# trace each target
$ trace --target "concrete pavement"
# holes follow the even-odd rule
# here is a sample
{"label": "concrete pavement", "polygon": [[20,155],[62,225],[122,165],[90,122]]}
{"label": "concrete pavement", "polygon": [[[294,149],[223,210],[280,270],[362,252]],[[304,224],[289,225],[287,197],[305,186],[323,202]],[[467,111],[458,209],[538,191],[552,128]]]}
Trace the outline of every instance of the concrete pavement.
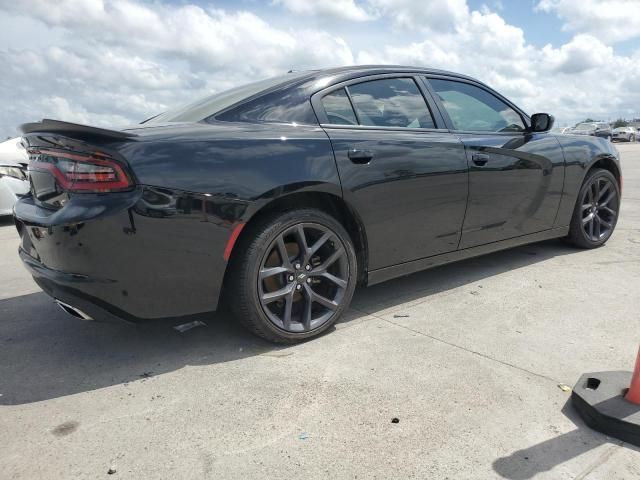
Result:
{"label": "concrete pavement", "polygon": [[632,368],[640,337],[640,144],[620,144],[624,173],[623,211],[614,236],[603,249],[580,251],[556,241],[535,244],[438,268],[358,291],[347,317],[329,334],[300,346],[275,347],[245,333],[224,313],[205,319],[209,325],[178,334],[169,322],[138,326],[83,322],[65,315],[36,287],[16,258],[17,234],[9,221],[0,226],[0,478],[258,478],[281,479],[297,478],[572,479],[640,479],[640,450],[587,429],[568,405],[569,394],[557,385],[572,385],[583,372]]}

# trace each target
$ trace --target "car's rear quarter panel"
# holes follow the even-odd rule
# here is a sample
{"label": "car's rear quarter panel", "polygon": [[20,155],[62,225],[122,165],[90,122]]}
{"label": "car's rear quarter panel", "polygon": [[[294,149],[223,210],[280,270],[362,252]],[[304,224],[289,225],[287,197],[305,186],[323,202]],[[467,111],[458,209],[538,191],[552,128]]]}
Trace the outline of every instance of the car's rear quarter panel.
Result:
{"label": "car's rear quarter panel", "polygon": [[[197,125],[185,128],[175,127],[164,133],[161,128],[153,129],[155,133],[143,134],[142,141],[122,145],[121,152],[130,163],[140,184],[162,186],[254,202],[279,196],[288,190],[331,190],[335,193],[340,193],[340,183],[330,142],[325,132],[320,127],[304,126],[293,126],[289,124],[233,124],[227,125]],[[161,138],[153,139],[156,134],[161,134]]]}
{"label": "car's rear quarter panel", "polygon": [[[50,269],[60,272],[73,273],[73,277],[59,277],[58,281],[64,283],[66,288],[77,290],[76,294],[98,298],[134,317],[149,318],[204,311],[213,304],[204,294],[219,287],[218,276],[209,271],[224,263],[214,258],[213,254],[197,247],[199,236],[206,235],[214,242],[224,242],[224,231],[215,224],[202,223],[184,214],[166,218],[141,215],[139,207],[145,191],[141,188],[127,195],[128,205],[103,213],[96,218],[85,221],[83,215],[90,215],[87,199],[74,196],[68,206],[76,211],[78,217],[66,219],[68,222],[46,226],[46,220],[40,225],[26,224],[22,242],[23,249]],[[22,202],[17,213],[22,218],[34,218],[26,210],[37,206]]]}
{"label": "car's rear quarter panel", "polygon": [[[57,212],[41,208],[32,201],[21,203],[16,215],[24,221],[23,249],[50,269],[79,275],[67,288],[77,288],[82,294],[101,299],[115,309],[114,313],[139,318],[169,317],[216,310],[227,263],[224,257],[225,248],[234,228],[250,220],[253,214],[272,199],[298,191],[321,191],[340,195],[340,184],[330,143],[323,130],[314,127],[269,126],[229,129],[195,125],[176,129],[179,133],[160,132],[157,128],[134,141],[109,145],[127,160],[138,184],[134,192],[71,195],[69,203]],[[91,281],[82,281],[82,275],[90,277]]]}

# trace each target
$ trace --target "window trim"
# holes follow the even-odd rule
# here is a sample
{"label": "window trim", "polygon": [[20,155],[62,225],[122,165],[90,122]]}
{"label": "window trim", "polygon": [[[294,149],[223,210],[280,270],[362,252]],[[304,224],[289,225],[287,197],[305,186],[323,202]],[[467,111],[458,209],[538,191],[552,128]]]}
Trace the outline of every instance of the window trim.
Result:
{"label": "window trim", "polygon": [[[488,135],[513,136],[516,135],[530,135],[530,117],[514,104],[503,96],[481,83],[467,79],[435,74],[422,74],[421,79],[437,106],[448,128],[451,133],[467,134]],[[482,130],[461,130],[455,129],[454,125],[447,111],[430,82],[430,79],[435,79],[468,84],[481,89],[500,100],[516,112],[520,117],[526,129],[521,132],[493,132]]]}
{"label": "window trim", "polygon": [[[417,132],[441,132],[449,130],[430,92],[426,89],[420,77],[424,73],[406,72],[393,73],[370,75],[365,75],[350,79],[330,86],[315,93],[311,97],[311,101],[312,107],[318,119],[320,126],[327,129],[345,129],[386,131]],[[360,118],[351,98],[348,86],[375,80],[386,79],[393,79],[395,78],[404,78],[413,80],[424,100],[428,110],[434,122],[436,128],[422,128],[392,127],[360,125]],[[322,104],[322,98],[327,95],[344,87],[359,125],[341,125],[328,123],[328,118]]]}
{"label": "window trim", "polygon": [[[360,126],[361,124],[360,116],[356,108],[350,92],[348,86],[345,85],[343,88],[353,112],[356,119],[357,125]],[[323,111],[324,109],[326,114],[326,111],[323,104]]]}
{"label": "window trim", "polygon": [[[355,109],[354,105],[349,92],[346,87],[342,87],[327,93],[320,98],[320,104],[323,112],[324,112],[326,120],[328,121],[328,115],[326,115],[326,109],[324,105],[324,98],[337,93],[343,90],[344,96],[347,100],[356,121],[356,125],[348,125],[351,126],[357,126],[360,122],[359,116]],[[335,123],[331,125],[336,125]]]}

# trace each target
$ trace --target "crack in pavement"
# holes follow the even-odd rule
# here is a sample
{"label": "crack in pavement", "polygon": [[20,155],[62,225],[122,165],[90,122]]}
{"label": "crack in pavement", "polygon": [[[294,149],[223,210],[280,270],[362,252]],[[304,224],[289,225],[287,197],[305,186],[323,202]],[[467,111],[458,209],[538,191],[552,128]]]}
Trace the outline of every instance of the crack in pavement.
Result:
{"label": "crack in pavement", "polygon": [[591,464],[584,470],[576,476],[574,480],[583,480],[592,473],[599,467],[605,464],[612,457],[614,453],[619,450],[622,445],[621,444],[617,444],[612,446],[606,450]]}
{"label": "crack in pavement", "polygon": [[543,374],[538,373],[508,362],[492,357],[488,355],[462,346],[432,335],[422,332],[381,317],[373,313],[371,313],[361,310],[357,310],[352,307],[352,309],[373,317],[395,326],[399,327],[417,334],[431,339],[438,342],[480,357],[490,361],[498,363],[546,380],[553,382],[557,385],[561,381]]}

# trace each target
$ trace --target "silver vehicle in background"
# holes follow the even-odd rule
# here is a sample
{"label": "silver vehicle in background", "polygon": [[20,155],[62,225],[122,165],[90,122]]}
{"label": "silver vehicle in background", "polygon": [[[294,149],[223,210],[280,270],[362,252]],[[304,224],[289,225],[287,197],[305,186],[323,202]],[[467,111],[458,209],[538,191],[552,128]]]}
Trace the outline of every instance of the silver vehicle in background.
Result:
{"label": "silver vehicle in background", "polygon": [[11,215],[13,211],[13,207],[17,199],[24,194],[28,193],[30,186],[27,173],[28,155],[24,149],[20,144],[20,138],[14,138],[0,143],[0,216]]}
{"label": "silver vehicle in background", "polygon": [[637,131],[632,127],[618,127],[613,130],[612,141],[620,141],[635,142],[637,137]]}

